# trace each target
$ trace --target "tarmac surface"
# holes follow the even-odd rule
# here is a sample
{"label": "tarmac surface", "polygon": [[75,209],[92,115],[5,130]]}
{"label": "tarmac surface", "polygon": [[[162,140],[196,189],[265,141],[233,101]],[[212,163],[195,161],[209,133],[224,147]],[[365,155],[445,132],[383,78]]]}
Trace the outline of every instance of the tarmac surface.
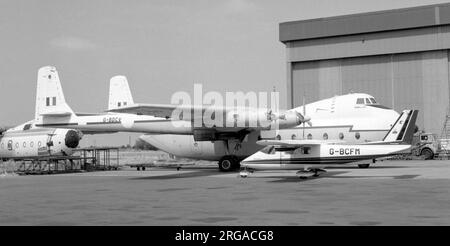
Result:
{"label": "tarmac surface", "polygon": [[367,169],[360,169],[351,165],[340,168],[329,168],[326,173],[317,178],[302,180],[296,177],[295,171],[258,171],[245,178],[239,178],[237,173],[220,173],[215,166],[198,168],[169,169],[151,168],[141,172],[128,168],[118,171],[32,176],[0,176],[0,225],[203,225],[450,225],[450,161],[419,161],[389,161],[379,162]]}

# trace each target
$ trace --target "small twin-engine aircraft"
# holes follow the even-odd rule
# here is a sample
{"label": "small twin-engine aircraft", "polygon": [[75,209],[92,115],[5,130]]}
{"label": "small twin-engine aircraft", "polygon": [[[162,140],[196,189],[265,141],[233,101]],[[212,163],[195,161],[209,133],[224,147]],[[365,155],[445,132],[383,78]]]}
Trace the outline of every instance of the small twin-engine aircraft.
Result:
{"label": "small twin-engine aircraft", "polygon": [[257,170],[302,169],[296,173],[301,178],[306,178],[310,176],[318,177],[320,173],[325,172],[324,168],[328,166],[337,166],[348,163],[365,161],[388,156],[397,155],[411,148],[416,119],[417,119],[418,110],[404,110],[382,141],[358,144],[346,144],[342,141],[308,140],[266,140],[258,141],[258,144],[266,146],[264,149],[252,155],[241,162],[241,166],[245,169],[239,174],[243,177],[247,177],[252,170]]}

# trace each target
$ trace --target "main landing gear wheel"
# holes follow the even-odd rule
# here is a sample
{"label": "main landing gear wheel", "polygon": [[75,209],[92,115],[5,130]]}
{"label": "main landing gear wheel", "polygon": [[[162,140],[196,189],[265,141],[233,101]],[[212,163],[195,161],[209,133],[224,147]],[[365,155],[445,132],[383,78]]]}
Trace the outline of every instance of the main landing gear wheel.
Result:
{"label": "main landing gear wheel", "polygon": [[227,172],[235,170],[239,168],[240,166],[238,158],[235,156],[225,156],[221,158],[218,164],[219,166],[220,171]]}
{"label": "main landing gear wheel", "polygon": [[370,164],[358,164],[358,167],[361,168],[369,168]]}

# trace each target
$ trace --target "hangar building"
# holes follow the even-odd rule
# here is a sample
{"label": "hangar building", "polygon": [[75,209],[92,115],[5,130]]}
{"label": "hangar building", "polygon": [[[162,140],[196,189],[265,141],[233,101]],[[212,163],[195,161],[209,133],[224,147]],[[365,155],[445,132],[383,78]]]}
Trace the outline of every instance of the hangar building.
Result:
{"label": "hangar building", "polygon": [[308,102],[348,93],[352,91],[371,94],[383,105],[394,108],[398,112],[404,109],[413,108],[420,110],[418,123],[419,129],[442,135],[449,109],[450,87],[450,3],[434,5],[316,19],[279,23],[279,39],[286,45],[288,106],[298,106],[302,104],[303,94]]}

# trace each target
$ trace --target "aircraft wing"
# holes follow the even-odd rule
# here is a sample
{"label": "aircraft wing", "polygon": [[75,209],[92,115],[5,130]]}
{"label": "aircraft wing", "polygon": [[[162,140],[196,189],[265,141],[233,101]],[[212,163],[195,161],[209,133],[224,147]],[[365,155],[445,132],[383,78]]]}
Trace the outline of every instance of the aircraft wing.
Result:
{"label": "aircraft wing", "polygon": [[[207,108],[207,106],[183,105],[156,104],[134,104],[129,106],[118,108],[108,110],[108,112],[125,113],[142,115],[146,115],[164,118],[172,118],[173,111],[177,109],[181,111],[184,110],[191,110],[192,112],[196,110],[201,110],[202,115]],[[211,108],[215,110],[220,109],[222,111],[227,111],[223,108]]]}
{"label": "aircraft wing", "polygon": [[261,141],[257,141],[257,144],[264,146],[274,146],[272,145],[281,146],[292,147],[309,146],[313,146],[325,144],[340,144],[345,143],[345,141],[335,140],[259,140]]}

